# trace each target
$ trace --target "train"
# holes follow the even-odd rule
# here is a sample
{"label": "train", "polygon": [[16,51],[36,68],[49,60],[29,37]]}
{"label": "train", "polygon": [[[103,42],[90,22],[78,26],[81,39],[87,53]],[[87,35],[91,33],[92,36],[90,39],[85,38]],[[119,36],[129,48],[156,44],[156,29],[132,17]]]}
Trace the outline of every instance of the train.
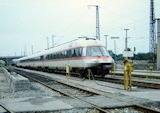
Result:
{"label": "train", "polygon": [[80,73],[80,75],[85,76],[87,73],[89,68],[90,69],[91,69],[92,74],[95,75],[104,76],[109,73],[112,68],[113,64],[114,66],[114,61],[105,48],[101,41],[91,38],[78,38],[76,39],[62,44],[35,54],[25,57],[21,58],[16,60],[16,65],[17,67],[33,69],[40,70],[55,72],[58,71],[64,71],[66,70],[66,66],[69,65],[69,68],[70,72],[76,73]]}

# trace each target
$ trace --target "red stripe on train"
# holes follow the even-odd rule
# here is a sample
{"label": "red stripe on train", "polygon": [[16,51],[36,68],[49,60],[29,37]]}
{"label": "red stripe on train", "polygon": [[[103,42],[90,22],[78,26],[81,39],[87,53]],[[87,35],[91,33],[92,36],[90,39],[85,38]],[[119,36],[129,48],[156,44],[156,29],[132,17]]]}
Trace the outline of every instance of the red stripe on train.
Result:
{"label": "red stripe on train", "polygon": [[50,62],[61,61],[74,60],[79,60],[92,59],[111,59],[111,57],[109,56],[94,56],[90,57],[79,57],[71,58],[59,59],[51,60],[43,61],[39,61],[27,62],[24,63],[32,63],[37,62],[35,63],[40,62]]}

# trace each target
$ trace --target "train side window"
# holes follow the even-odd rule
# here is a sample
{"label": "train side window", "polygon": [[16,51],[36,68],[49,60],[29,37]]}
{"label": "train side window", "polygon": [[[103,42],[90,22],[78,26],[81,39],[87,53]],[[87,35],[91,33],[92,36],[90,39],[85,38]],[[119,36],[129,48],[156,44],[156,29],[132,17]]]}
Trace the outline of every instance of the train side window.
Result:
{"label": "train side window", "polygon": [[63,58],[63,52],[60,52],[59,54],[59,58]]}
{"label": "train side window", "polygon": [[56,53],[56,59],[58,59],[58,53]]}
{"label": "train side window", "polygon": [[66,58],[66,51],[63,51],[63,58]]}
{"label": "train side window", "polygon": [[72,51],[71,50],[67,50],[67,58],[70,58],[72,54]]}
{"label": "train side window", "polygon": [[55,52],[53,56],[54,58],[55,60],[56,58],[56,54]]}
{"label": "train side window", "polygon": [[50,60],[52,60],[52,54],[50,54]]}
{"label": "train side window", "polygon": [[61,57],[59,52],[58,54],[57,52],[57,59],[59,59]]}
{"label": "train side window", "polygon": [[86,55],[89,56],[91,56],[91,47],[87,47]]}
{"label": "train side window", "polygon": [[61,58],[60,57],[60,53],[57,53],[57,59]]}
{"label": "train side window", "polygon": [[52,60],[52,54],[50,54],[50,60]]}
{"label": "train side window", "polygon": [[57,59],[57,53],[54,54],[54,59]]}
{"label": "train side window", "polygon": [[51,59],[54,59],[54,54],[51,54]]}
{"label": "train side window", "polygon": [[62,58],[65,58],[66,56],[66,51],[63,51],[62,54]]}
{"label": "train side window", "polygon": [[67,58],[67,49],[65,52],[65,58]]}
{"label": "train side window", "polygon": [[78,57],[79,55],[79,48],[75,48],[77,49],[74,49],[74,54],[73,52],[74,57]]}
{"label": "train side window", "polygon": [[71,50],[71,55],[72,57],[76,57],[76,50],[74,49]]}
{"label": "train side window", "polygon": [[43,58],[43,60],[47,60],[47,55],[44,55]]}
{"label": "train side window", "polygon": [[43,61],[43,56],[40,56],[40,61]]}
{"label": "train side window", "polygon": [[82,48],[78,48],[79,52],[78,50],[78,56],[82,56]]}
{"label": "train side window", "polygon": [[49,55],[48,56],[47,54],[46,59],[49,60]]}
{"label": "train side window", "polygon": [[86,47],[85,47],[83,48],[82,49],[82,56],[86,56],[87,52],[86,54]]}
{"label": "train side window", "polygon": [[77,56],[79,56],[77,57],[82,56],[82,52],[83,48],[77,48]]}

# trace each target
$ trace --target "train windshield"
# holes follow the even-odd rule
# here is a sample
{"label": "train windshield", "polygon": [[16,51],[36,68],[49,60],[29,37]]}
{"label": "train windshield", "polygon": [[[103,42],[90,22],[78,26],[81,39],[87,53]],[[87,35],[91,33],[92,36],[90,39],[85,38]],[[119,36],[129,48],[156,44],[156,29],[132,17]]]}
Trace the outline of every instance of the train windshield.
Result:
{"label": "train windshield", "polygon": [[104,47],[98,46],[92,46],[94,47],[90,46],[92,47],[87,47],[87,52],[86,50],[87,54],[86,52],[87,56],[111,56],[109,54]]}

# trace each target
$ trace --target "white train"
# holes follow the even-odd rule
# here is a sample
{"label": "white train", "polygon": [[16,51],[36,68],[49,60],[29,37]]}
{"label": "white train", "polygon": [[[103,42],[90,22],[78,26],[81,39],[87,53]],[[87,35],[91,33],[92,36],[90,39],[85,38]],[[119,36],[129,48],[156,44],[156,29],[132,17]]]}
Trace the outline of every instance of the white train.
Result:
{"label": "white train", "polygon": [[114,61],[105,48],[101,42],[97,40],[89,38],[78,38],[78,39],[62,44],[53,48],[51,48],[42,52],[29,56],[18,59],[16,65],[19,67],[34,69],[40,70],[55,71],[65,71],[66,69],[66,65],[69,64],[70,70],[72,72],[80,73],[82,75],[86,75],[87,71],[87,69],[91,69],[93,74],[98,75],[105,76],[103,75],[108,74],[111,69],[113,65]]}

